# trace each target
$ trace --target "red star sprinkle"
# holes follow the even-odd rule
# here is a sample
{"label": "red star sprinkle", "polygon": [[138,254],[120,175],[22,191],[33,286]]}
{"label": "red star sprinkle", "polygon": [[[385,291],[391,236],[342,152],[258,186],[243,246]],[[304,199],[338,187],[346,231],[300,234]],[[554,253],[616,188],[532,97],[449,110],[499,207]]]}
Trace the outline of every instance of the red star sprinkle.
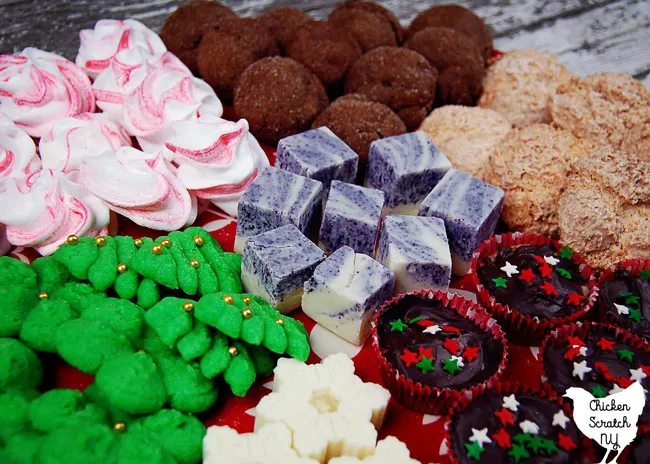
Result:
{"label": "red star sprinkle", "polygon": [[505,449],[507,449],[511,448],[511,443],[510,436],[506,431],[504,428],[501,428],[498,433],[492,435],[492,438],[497,442],[499,446]]}
{"label": "red star sprinkle", "polygon": [[570,346],[578,346],[582,347],[586,346],[585,342],[579,338],[577,337],[572,336],[568,336],[567,339]]}
{"label": "red star sprinkle", "polygon": [[535,279],[535,275],[531,269],[522,269],[519,279],[524,281],[528,284],[529,284]]}
{"label": "red star sprinkle", "polygon": [[580,347],[572,347],[565,353],[564,358],[573,361],[576,356],[580,354]]}
{"label": "red star sprinkle", "polygon": [[601,350],[606,351],[613,351],[614,346],[616,342],[612,340],[608,340],[603,338],[604,339],[600,339],[597,343],[597,345]]}
{"label": "red star sprinkle", "polygon": [[621,388],[626,388],[633,384],[633,381],[628,378],[624,377],[619,377],[616,381]]}
{"label": "red star sprinkle", "polygon": [[433,321],[427,320],[420,320],[415,323],[418,325],[426,328],[434,325]]}
{"label": "red star sprinkle", "polygon": [[613,382],[613,383],[618,381],[618,378],[616,376],[612,375],[607,366],[601,363],[594,363],[594,367],[599,371],[600,371],[606,381]]}
{"label": "red star sprinkle", "polygon": [[572,449],[577,447],[577,446],[569,436],[561,433],[558,436],[558,446],[568,452]]}
{"label": "red star sprinkle", "polygon": [[575,292],[574,292],[569,295],[567,300],[567,304],[572,304],[575,306],[580,306],[580,305],[582,301],[585,297]]}
{"label": "red star sprinkle", "polygon": [[399,358],[403,360],[407,367],[409,367],[413,364],[417,363],[419,359],[418,355],[416,353],[412,352],[407,349],[404,349],[403,354]]}
{"label": "red star sprinkle", "polygon": [[505,426],[510,425],[514,425],[514,414],[508,410],[504,408],[501,409],[503,410],[494,413],[500,420],[503,425]]}
{"label": "red star sprinkle", "polygon": [[443,332],[454,333],[460,333],[460,330],[454,326],[446,325],[441,327]]}
{"label": "red star sprinkle", "polygon": [[419,348],[419,354],[420,358],[424,356],[425,356],[428,358],[434,358],[433,353],[433,347],[425,348],[421,346]]}
{"label": "red star sprinkle", "polygon": [[471,362],[478,358],[478,354],[480,349],[479,347],[474,347],[466,346],[462,354],[462,356],[467,362]]}
{"label": "red star sprinkle", "polygon": [[458,340],[446,339],[443,343],[443,347],[453,355],[457,355],[460,350],[460,347],[457,341]]}
{"label": "red star sprinkle", "polygon": [[648,376],[650,376],[650,366],[640,365],[642,366],[640,366],[644,373]]}
{"label": "red star sprinkle", "polygon": [[539,287],[549,296],[558,296],[558,294],[555,286],[549,282],[548,281]]}
{"label": "red star sprinkle", "polygon": [[542,277],[547,278],[551,278],[552,276],[552,268],[545,264],[545,265],[539,268],[540,272]]}
{"label": "red star sprinkle", "polygon": [[546,264],[546,260],[541,256],[533,256],[533,259],[537,262],[544,265]]}

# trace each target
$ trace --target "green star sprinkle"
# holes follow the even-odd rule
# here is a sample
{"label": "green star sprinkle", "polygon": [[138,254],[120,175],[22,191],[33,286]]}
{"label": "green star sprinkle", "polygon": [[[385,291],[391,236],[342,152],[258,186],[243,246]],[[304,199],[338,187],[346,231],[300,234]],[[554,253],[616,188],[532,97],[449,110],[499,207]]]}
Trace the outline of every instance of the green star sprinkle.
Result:
{"label": "green star sprinkle", "polygon": [[495,285],[496,288],[500,288],[499,287],[503,288],[507,288],[507,280],[503,277],[493,278],[492,280]]}
{"label": "green star sprinkle", "polygon": [[519,433],[513,437],[513,441],[518,444],[522,446],[529,442],[533,439],[531,434],[527,433]]}
{"label": "green star sprinkle", "polygon": [[600,385],[597,385],[591,389],[591,394],[596,398],[603,398],[607,396],[607,394],[602,388]]}
{"label": "green star sprinkle", "polygon": [[621,360],[624,360],[631,363],[633,360],[634,355],[633,352],[627,349],[621,349],[623,350],[618,350],[618,355]]}
{"label": "green star sprinkle", "polygon": [[526,450],[522,445],[515,444],[511,447],[513,448],[508,452],[508,456],[512,457],[514,459],[515,463],[519,463],[522,459],[528,459],[530,456],[528,452]]}
{"label": "green star sprinkle", "polygon": [[449,374],[454,375],[457,373],[462,371],[462,368],[458,366],[458,361],[455,359],[448,358],[443,361],[445,362],[444,363],[443,370],[447,371]]}
{"label": "green star sprinkle", "polygon": [[633,294],[634,293],[628,292],[618,294],[617,299],[622,299],[626,305],[630,306],[631,305],[638,305],[639,303],[640,297]]}
{"label": "green star sprinkle", "polygon": [[629,309],[628,318],[636,322],[641,322],[641,315],[640,310],[639,310],[631,308]]}
{"label": "green star sprinkle", "polygon": [[546,453],[550,455],[551,454],[556,453],[559,451],[554,441],[550,439],[548,439],[542,438],[543,442],[542,446],[546,452]]}
{"label": "green star sprinkle", "polygon": [[486,450],[476,441],[474,441],[470,444],[465,444],[465,447],[467,451],[467,457],[471,459],[478,460],[480,460],[481,456],[481,454]]}
{"label": "green star sprinkle", "polygon": [[650,281],[650,270],[648,270],[644,269],[644,270],[639,271],[639,276],[645,280],[648,281]]}
{"label": "green star sprinkle", "polygon": [[574,253],[574,251],[570,248],[567,246],[566,246],[560,250],[559,253],[561,258],[566,259],[571,259]]}
{"label": "green star sprinkle", "polygon": [[433,365],[434,360],[425,356],[422,356],[421,360],[416,364],[416,368],[417,366],[422,372],[424,374],[435,371],[435,367]]}
{"label": "green star sprinkle", "polygon": [[532,451],[535,455],[539,454],[540,448],[544,448],[544,438],[540,436],[536,436],[527,444],[527,448]]}
{"label": "green star sprinkle", "polygon": [[391,330],[392,331],[396,331],[403,332],[405,328],[409,327],[400,319],[390,322]]}
{"label": "green star sprinkle", "polygon": [[567,270],[563,268],[556,268],[555,270],[563,277],[569,280],[573,279],[571,273]]}
{"label": "green star sprinkle", "polygon": [[416,317],[411,319],[407,322],[410,324],[416,323],[422,320],[424,320],[424,317]]}

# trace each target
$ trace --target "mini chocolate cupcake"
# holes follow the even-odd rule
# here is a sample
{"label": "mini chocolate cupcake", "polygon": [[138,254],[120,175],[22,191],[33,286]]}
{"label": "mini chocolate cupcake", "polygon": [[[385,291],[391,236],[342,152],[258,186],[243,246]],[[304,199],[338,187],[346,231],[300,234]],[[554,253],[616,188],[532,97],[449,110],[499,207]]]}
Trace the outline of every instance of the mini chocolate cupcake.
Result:
{"label": "mini chocolate cupcake", "polygon": [[533,345],[540,342],[552,328],[576,320],[592,308],[596,300],[598,291],[596,280],[590,267],[572,250],[547,237],[517,233],[509,233],[491,238],[483,243],[475,255],[471,267],[471,274],[478,291],[478,299],[494,316],[504,329],[510,341],[524,345]]}
{"label": "mini chocolate cupcake", "polygon": [[[541,348],[541,355],[548,384],[558,395],[563,395],[569,387],[579,387],[589,391],[594,398],[602,398],[623,391],[636,381],[640,382],[644,389],[650,389],[650,346],[642,339],[625,330],[609,325],[594,323],[578,323],[560,327],[551,333],[544,341]],[[650,423],[650,403],[646,403],[638,421],[638,425]]]}
{"label": "mini chocolate cupcake", "polygon": [[454,406],[450,414],[450,422],[446,424],[451,463],[512,463],[529,462],[553,464],[576,463],[590,450],[589,444],[582,436],[572,417],[571,409],[566,405],[562,405],[555,397],[543,392],[522,389],[514,386],[500,386],[495,390],[486,392],[473,399],[462,398]]}
{"label": "mini chocolate cupcake", "polygon": [[646,430],[645,433],[639,434],[627,449],[623,453],[621,462],[626,462],[629,464],[647,464],[650,453],[650,430]]}
{"label": "mini chocolate cupcake", "polygon": [[602,321],[614,324],[625,328],[638,335],[650,340],[650,260],[626,260],[604,271],[599,280],[599,307]]}
{"label": "mini chocolate cupcake", "polygon": [[438,291],[420,291],[395,297],[377,311],[373,320],[372,329],[373,348],[378,357],[384,385],[389,389],[396,400],[405,406],[419,412],[435,414],[444,413],[461,394],[478,393],[491,386],[504,369],[507,357],[507,348],[503,332],[482,308],[461,296]]}

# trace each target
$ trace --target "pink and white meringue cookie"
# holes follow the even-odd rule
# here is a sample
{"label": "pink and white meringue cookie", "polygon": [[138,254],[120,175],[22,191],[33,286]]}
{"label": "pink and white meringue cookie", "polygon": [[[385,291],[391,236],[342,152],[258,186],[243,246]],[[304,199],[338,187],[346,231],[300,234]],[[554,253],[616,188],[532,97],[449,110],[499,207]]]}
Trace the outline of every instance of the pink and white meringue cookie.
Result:
{"label": "pink and white meringue cookie", "polygon": [[5,225],[4,224],[0,224],[0,256],[3,256],[7,254],[12,247],[11,243],[9,243],[9,242],[6,235]]}
{"label": "pink and white meringue cookie", "polygon": [[163,42],[157,34],[139,21],[130,19],[120,20],[102,19],[96,23],[94,29],[85,29],[79,32],[80,46],[75,63],[81,68],[92,78],[96,77],[110,65],[114,57],[121,51],[139,48],[145,53],[154,57],[159,56],[167,50]]}
{"label": "pink and white meringue cookie", "polygon": [[198,197],[210,201],[232,216],[237,217],[237,204],[242,194],[250,185],[261,170],[269,164],[267,156],[255,138],[249,131],[248,122],[244,119],[234,122],[224,120],[211,113],[203,113],[197,120],[176,122],[173,126],[175,134],[166,144],[167,155],[178,167],[178,177],[188,189]]}
{"label": "pink and white meringue cookie", "polygon": [[33,139],[21,129],[15,125],[11,119],[0,112],[0,185],[11,178],[16,184],[19,191],[26,192],[33,181],[34,174],[38,172],[41,168],[41,161],[36,152],[36,148]]}
{"label": "pink and white meringue cookie", "polygon": [[93,235],[95,230],[107,228],[110,221],[110,211],[81,185],[56,170],[44,169],[40,174],[29,192],[25,194],[18,192],[9,181],[1,195],[7,207],[0,210],[0,221],[6,224],[7,241],[16,246],[34,247],[42,255],[52,254],[71,234],[80,236],[89,234]]}
{"label": "pink and white meringue cookie", "polygon": [[0,55],[0,113],[4,113],[31,136],[40,137],[50,130],[53,122],[62,118],[76,115],[81,113],[94,111],[95,102],[88,76],[73,63],[58,55],[34,48],[26,48],[18,55]]}
{"label": "pink and white meringue cookie", "polygon": [[66,173],[79,169],[82,159],[86,157],[99,155],[107,151],[113,152],[122,146],[131,146],[131,140],[125,129],[118,124],[110,120],[104,115],[100,113],[83,113],[76,116],[62,119],[54,123],[51,130],[40,139],[39,150],[42,161],[43,167],[59,170]]}
{"label": "pink and white meringue cookie", "polygon": [[81,162],[80,175],[83,184],[112,210],[124,216],[143,227],[159,230],[176,230],[193,223],[197,214],[197,201],[195,196],[191,195],[176,176],[175,169],[163,156],[161,152],[148,154],[131,147],[122,147],[114,152],[107,152],[98,156],[86,158]]}

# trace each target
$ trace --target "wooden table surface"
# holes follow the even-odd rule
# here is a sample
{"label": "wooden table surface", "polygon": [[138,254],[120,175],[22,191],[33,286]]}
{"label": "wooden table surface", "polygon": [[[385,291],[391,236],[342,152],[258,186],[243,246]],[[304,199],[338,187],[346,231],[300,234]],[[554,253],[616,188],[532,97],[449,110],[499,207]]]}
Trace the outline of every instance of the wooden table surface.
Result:
{"label": "wooden table surface", "polygon": [[[465,0],[460,3],[472,9],[492,27],[497,48],[505,51],[517,48],[537,48],[558,54],[562,63],[581,76],[598,71],[618,71],[632,74],[650,87],[650,1],[646,0]],[[74,60],[78,46],[78,31],[83,28],[91,28],[99,18],[133,18],[141,21],[158,32],[165,19],[182,1],[176,0],[0,0],[0,53],[14,53],[29,45],[55,52]],[[338,0],[223,0],[237,13],[244,16],[253,16],[274,6],[298,6],[318,18],[326,18]],[[431,5],[445,1],[379,0],[378,2],[393,10],[405,26],[421,11]]]}

